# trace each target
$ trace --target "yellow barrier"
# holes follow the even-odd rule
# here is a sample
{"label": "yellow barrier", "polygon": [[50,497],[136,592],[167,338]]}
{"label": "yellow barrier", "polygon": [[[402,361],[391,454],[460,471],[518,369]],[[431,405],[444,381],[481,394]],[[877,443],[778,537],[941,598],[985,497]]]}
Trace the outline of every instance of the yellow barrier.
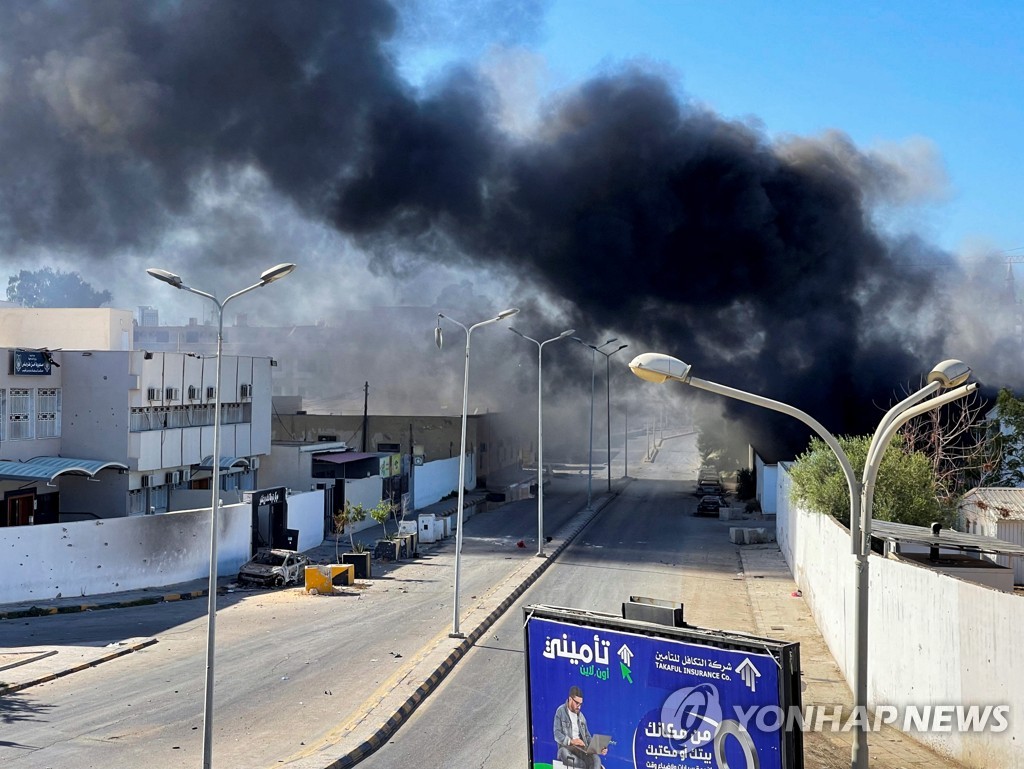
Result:
{"label": "yellow barrier", "polygon": [[336,585],[351,586],[354,582],[354,567],[350,564],[331,564],[327,565],[305,566],[305,592],[316,594],[332,594]]}

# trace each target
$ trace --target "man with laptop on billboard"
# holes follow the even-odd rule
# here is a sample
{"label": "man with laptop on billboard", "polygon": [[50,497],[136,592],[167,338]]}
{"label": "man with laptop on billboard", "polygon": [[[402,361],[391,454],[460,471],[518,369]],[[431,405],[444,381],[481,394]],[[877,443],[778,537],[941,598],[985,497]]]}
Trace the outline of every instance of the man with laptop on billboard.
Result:
{"label": "man with laptop on billboard", "polygon": [[601,769],[602,765],[600,756],[607,754],[611,737],[607,735],[590,735],[586,719],[582,712],[583,697],[581,689],[577,686],[572,686],[569,690],[568,699],[555,711],[554,722],[554,739],[558,747],[557,760],[565,766],[583,769]]}

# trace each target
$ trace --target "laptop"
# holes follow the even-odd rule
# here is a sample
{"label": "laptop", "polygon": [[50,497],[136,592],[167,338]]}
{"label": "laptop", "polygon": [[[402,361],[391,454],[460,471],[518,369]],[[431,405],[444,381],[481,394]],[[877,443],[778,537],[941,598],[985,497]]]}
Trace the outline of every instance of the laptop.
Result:
{"label": "laptop", "polygon": [[612,737],[610,735],[598,734],[593,734],[589,743],[586,749],[586,753],[591,754],[599,754],[607,748],[612,741]]}

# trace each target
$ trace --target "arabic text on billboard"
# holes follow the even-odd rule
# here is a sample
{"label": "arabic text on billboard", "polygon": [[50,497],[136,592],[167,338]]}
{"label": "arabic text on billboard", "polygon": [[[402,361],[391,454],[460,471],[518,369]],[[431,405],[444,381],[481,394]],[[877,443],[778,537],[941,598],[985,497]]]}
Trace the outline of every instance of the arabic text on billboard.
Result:
{"label": "arabic text on billboard", "polygon": [[609,735],[612,741],[600,762],[607,769],[783,769],[782,730],[741,715],[780,705],[779,668],[774,656],[607,629],[533,617],[527,625],[528,682],[532,767],[540,769],[564,758],[556,741],[560,716],[564,722],[570,692],[580,691],[582,722],[588,735]]}

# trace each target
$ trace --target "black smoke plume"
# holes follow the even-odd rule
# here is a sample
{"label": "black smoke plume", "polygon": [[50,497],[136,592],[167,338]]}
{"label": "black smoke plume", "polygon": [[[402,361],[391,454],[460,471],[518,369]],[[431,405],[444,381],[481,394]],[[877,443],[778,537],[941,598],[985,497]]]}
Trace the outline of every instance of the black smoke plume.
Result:
{"label": "black smoke plume", "polygon": [[[812,140],[769,141],[760,130],[686,102],[661,77],[629,68],[594,79],[551,101],[531,134],[511,136],[500,128],[500,93],[470,66],[456,67],[428,86],[414,87],[398,75],[393,44],[410,3],[393,6],[381,0],[285,2],[41,2],[11,0],[0,5],[0,240],[4,250],[51,249],[99,260],[112,253],[146,252],[161,234],[187,221],[202,189],[215,189],[233,174],[253,169],[305,215],[330,222],[375,255],[377,267],[400,273],[411,264],[473,264],[517,277],[521,295],[561,302],[584,338],[611,332],[632,342],[628,357],[647,348],[668,352],[693,364],[696,375],[791,402],[839,433],[868,431],[895,390],[947,355],[948,314],[927,309],[947,302],[956,269],[951,258],[915,240],[883,236],[872,220],[900,184],[896,169],[867,155],[838,133]],[[804,433],[789,423],[759,420],[754,442],[770,452],[800,450]],[[254,259],[253,249],[220,248],[215,257],[228,267]],[[540,5],[523,2],[524,18],[535,20]],[[499,2],[505,27],[516,25]]]}

